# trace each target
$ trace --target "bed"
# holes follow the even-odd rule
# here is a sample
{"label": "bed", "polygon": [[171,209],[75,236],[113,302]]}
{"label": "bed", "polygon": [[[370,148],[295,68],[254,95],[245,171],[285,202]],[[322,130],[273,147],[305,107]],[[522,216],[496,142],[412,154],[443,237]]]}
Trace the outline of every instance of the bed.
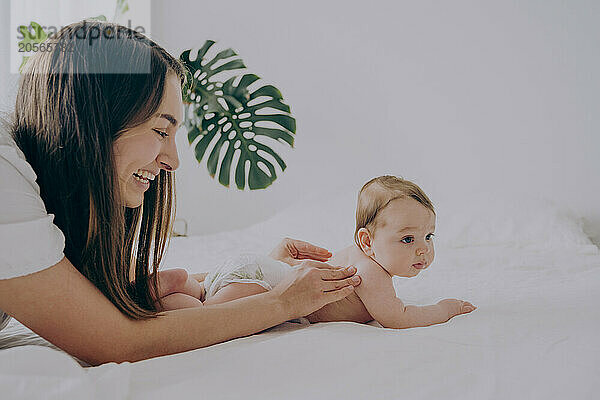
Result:
{"label": "bed", "polygon": [[[239,398],[284,399],[379,399],[402,398],[431,399],[590,399],[599,397],[600,345],[596,340],[600,325],[600,253],[583,232],[581,218],[546,199],[486,193],[466,199],[456,198],[437,202],[436,258],[432,266],[413,279],[393,278],[397,294],[407,304],[432,304],[446,297],[468,300],[479,308],[472,313],[455,317],[445,324],[402,330],[383,329],[375,322],[365,325],[346,322],[310,324],[284,323],[261,333],[194,351],[132,363],[110,364],[84,369],[68,355],[48,347],[29,345],[0,351],[0,380],[5,398],[175,399],[192,398],[235,399]],[[209,271],[226,254],[242,251],[267,252],[284,236],[310,241],[334,251],[352,242],[355,193],[343,192],[333,196],[301,200],[262,222],[245,229],[205,236],[172,238],[164,268],[185,267],[191,272]]]}

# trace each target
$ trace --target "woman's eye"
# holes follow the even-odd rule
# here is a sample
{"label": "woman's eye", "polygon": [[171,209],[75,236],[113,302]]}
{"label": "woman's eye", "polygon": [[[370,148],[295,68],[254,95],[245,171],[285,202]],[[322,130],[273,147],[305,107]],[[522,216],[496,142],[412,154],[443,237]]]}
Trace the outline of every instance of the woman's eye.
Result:
{"label": "woman's eye", "polygon": [[431,234],[426,235],[430,238],[428,239],[433,239],[433,238],[435,235],[433,233]]}
{"label": "woman's eye", "polygon": [[[401,238],[401,242],[406,243],[407,243],[407,244],[412,242],[413,238],[414,237],[408,236],[410,237],[406,237],[402,239]],[[406,240],[411,240],[408,242],[404,241]]]}
{"label": "woman's eye", "polygon": [[162,137],[164,138],[170,136],[167,133],[156,129],[152,129],[156,132]]}

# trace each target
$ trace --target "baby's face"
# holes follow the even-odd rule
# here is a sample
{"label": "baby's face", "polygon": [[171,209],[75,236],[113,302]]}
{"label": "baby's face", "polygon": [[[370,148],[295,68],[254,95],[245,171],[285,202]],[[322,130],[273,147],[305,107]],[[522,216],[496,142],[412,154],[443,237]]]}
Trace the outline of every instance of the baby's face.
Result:
{"label": "baby's face", "polygon": [[[433,240],[433,233],[435,229],[435,214],[426,208],[415,199],[395,199],[377,216],[378,227],[372,240],[373,257],[392,275],[406,277],[412,277],[418,275],[421,270],[427,268],[433,261],[435,254]],[[422,269],[418,269],[413,264],[422,263]]]}

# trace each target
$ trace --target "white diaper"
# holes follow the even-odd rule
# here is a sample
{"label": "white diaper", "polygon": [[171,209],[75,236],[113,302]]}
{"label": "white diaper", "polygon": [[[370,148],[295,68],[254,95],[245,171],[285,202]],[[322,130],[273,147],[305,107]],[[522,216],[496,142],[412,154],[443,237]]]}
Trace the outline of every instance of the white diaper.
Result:
{"label": "white diaper", "polygon": [[249,253],[244,253],[227,259],[213,271],[212,271],[204,278],[205,292],[205,299],[212,297],[222,288],[230,283],[255,283],[270,291],[275,286],[291,271],[292,267],[285,263],[264,255]]}

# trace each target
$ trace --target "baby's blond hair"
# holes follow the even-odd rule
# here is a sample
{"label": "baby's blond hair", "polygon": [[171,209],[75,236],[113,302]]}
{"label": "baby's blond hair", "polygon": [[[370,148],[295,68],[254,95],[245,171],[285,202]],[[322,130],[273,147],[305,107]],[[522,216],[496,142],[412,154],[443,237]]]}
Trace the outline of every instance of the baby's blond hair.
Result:
{"label": "baby's blond hair", "polygon": [[427,196],[419,186],[412,182],[398,177],[386,175],[374,178],[367,182],[361,189],[358,195],[356,214],[356,225],[354,237],[355,242],[360,249],[361,247],[358,240],[358,231],[362,228],[366,228],[373,236],[378,226],[377,214],[381,211],[393,200],[398,199],[413,198],[435,214],[435,211],[432,203]]}

